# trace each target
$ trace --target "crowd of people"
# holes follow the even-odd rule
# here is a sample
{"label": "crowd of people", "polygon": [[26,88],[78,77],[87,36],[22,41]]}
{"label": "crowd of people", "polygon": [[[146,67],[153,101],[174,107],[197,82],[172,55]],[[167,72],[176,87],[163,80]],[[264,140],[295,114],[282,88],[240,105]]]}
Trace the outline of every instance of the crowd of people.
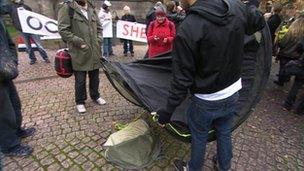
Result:
{"label": "crowd of people", "polygon": [[[293,8],[288,4],[284,6],[279,3],[272,5],[270,13],[263,14],[266,20],[272,37],[273,49],[273,55],[279,63],[279,71],[277,75],[278,79],[273,82],[279,86],[283,86],[290,81],[292,76],[294,76],[294,81],[292,86],[288,93],[287,97],[284,103],[283,102],[283,107],[288,110],[292,109],[295,103],[297,95],[302,87],[304,83],[304,68],[303,64],[304,40],[304,11],[297,11],[294,13],[289,12],[288,14],[281,12],[286,8]],[[304,99],[301,97],[299,105],[295,106],[296,113],[301,115],[304,114]]]}
{"label": "crowd of people", "polygon": [[[200,170],[203,166],[205,149],[210,128],[214,125],[217,131],[217,157],[214,161],[218,170],[229,170],[231,166],[232,153],[231,134],[231,125],[236,109],[236,103],[238,99],[238,92],[242,87],[241,73],[242,69],[242,60],[244,53],[244,35],[251,35],[261,30],[268,24],[272,38],[274,55],[280,62],[280,70],[276,84],[282,86],[289,81],[291,76],[295,76],[295,81],[284,104],[287,109],[291,109],[299,90],[304,82],[304,63],[303,59],[304,45],[304,14],[298,14],[291,19],[283,19],[281,15],[282,5],[278,4],[273,5],[271,12],[263,15],[258,9],[258,1],[253,0],[244,2],[236,0],[182,0],[182,8],[178,1],[158,2],[152,7],[146,17],[148,50],[147,58],[156,58],[172,52],[173,61],[172,66],[173,79],[166,107],[157,111],[159,115],[158,124],[162,127],[169,122],[171,115],[175,109],[183,100],[190,90],[192,95],[187,117],[192,136],[191,147],[191,159],[187,163],[180,160],[173,161],[175,166],[178,170],[189,170],[193,171]],[[89,76],[89,93],[92,100],[98,105],[106,104],[99,91],[99,70],[101,66],[100,60],[101,56],[108,58],[114,54],[110,37],[104,37],[102,28],[111,23],[113,19],[110,8],[112,4],[108,1],[103,1],[98,14],[91,0],[67,0],[59,5],[58,18],[58,30],[62,38],[67,44],[72,59],[75,81],[75,100],[76,108],[79,113],[86,112],[85,101],[87,100],[86,77]],[[21,143],[21,138],[27,137],[34,134],[35,128],[22,128],[21,102],[11,77],[0,80],[0,144],[1,150],[5,155],[20,156],[29,156],[34,149]],[[0,0],[0,30],[1,48],[5,48],[10,54],[9,56],[1,56],[0,60],[8,59],[17,64],[17,53],[4,25],[2,15],[7,13],[11,15],[15,28],[20,29],[20,24],[16,16],[16,8],[22,6],[27,9],[22,0],[14,0],[14,5],[4,6]],[[36,44],[43,59],[48,63],[48,57],[35,35],[22,33],[27,45],[27,51],[30,57],[30,64],[34,64],[37,60],[31,47],[30,39]],[[134,49],[132,40],[123,40],[123,56],[134,55]],[[129,6],[123,6],[124,15],[120,18],[125,21],[137,22]],[[299,106],[299,114],[304,110],[304,99]]]}

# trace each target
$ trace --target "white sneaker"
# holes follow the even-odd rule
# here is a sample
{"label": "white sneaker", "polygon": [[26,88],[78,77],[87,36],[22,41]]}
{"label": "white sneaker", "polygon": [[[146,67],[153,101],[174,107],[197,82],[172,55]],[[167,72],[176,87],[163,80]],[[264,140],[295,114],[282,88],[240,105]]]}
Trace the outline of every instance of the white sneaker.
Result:
{"label": "white sneaker", "polygon": [[86,111],[86,109],[84,105],[76,105],[76,107],[79,113],[85,113]]}
{"label": "white sneaker", "polygon": [[106,104],[106,101],[104,99],[100,98],[99,97],[96,101],[97,104],[102,105]]}

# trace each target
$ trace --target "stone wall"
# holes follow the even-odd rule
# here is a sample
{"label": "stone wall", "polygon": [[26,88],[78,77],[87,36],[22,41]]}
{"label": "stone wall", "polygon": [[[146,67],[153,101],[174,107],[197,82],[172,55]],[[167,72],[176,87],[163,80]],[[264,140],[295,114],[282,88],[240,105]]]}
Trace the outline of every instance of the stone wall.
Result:
{"label": "stone wall", "polygon": [[[153,5],[153,2],[149,1],[138,1],[135,0],[131,1],[110,1],[112,4],[111,10],[113,16],[118,15],[120,18],[123,14],[123,7],[126,5],[130,6],[132,12],[136,17],[139,21],[143,21],[145,18],[146,14]],[[57,7],[58,3],[62,2],[62,0],[25,0],[25,3],[34,9],[32,10],[38,13],[43,14],[51,18],[56,19],[57,17]],[[96,0],[93,2],[96,6],[99,11],[102,1]]]}

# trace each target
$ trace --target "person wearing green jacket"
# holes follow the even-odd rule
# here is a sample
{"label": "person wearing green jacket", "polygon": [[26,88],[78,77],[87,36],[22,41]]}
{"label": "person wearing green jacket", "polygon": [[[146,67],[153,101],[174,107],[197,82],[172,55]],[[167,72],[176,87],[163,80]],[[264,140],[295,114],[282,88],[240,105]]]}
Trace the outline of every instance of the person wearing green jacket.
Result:
{"label": "person wearing green jacket", "polygon": [[90,96],[93,101],[100,105],[104,105],[106,103],[105,100],[100,97],[99,89],[99,69],[101,66],[100,58],[102,57],[101,52],[102,28],[96,12],[91,0],[65,0],[65,2],[61,3],[59,7],[58,18],[58,27],[59,33],[64,41],[66,42],[72,59],[72,64],[74,72],[75,78],[75,95],[76,107],[79,113],[85,113],[86,109],[84,105],[87,98],[86,89],[86,75],[89,74],[89,82]]}

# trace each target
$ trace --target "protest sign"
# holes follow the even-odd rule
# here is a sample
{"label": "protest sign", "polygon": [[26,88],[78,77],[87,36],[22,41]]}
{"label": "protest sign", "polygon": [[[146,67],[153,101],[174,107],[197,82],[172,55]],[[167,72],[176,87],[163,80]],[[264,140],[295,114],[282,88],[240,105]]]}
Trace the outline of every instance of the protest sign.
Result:
{"label": "protest sign", "polygon": [[145,31],[146,29],[146,25],[144,24],[137,23],[133,22],[129,22],[120,20],[117,23],[117,38],[119,38],[131,40],[142,42],[145,42],[146,44],[147,40]]}
{"label": "protest sign", "polygon": [[57,21],[36,13],[26,10],[25,9],[21,7],[22,8],[18,8],[18,13],[19,19],[22,29],[23,32],[26,33],[34,34],[44,36],[46,36],[45,40],[46,39],[59,39],[61,38],[58,32],[58,25]]}

